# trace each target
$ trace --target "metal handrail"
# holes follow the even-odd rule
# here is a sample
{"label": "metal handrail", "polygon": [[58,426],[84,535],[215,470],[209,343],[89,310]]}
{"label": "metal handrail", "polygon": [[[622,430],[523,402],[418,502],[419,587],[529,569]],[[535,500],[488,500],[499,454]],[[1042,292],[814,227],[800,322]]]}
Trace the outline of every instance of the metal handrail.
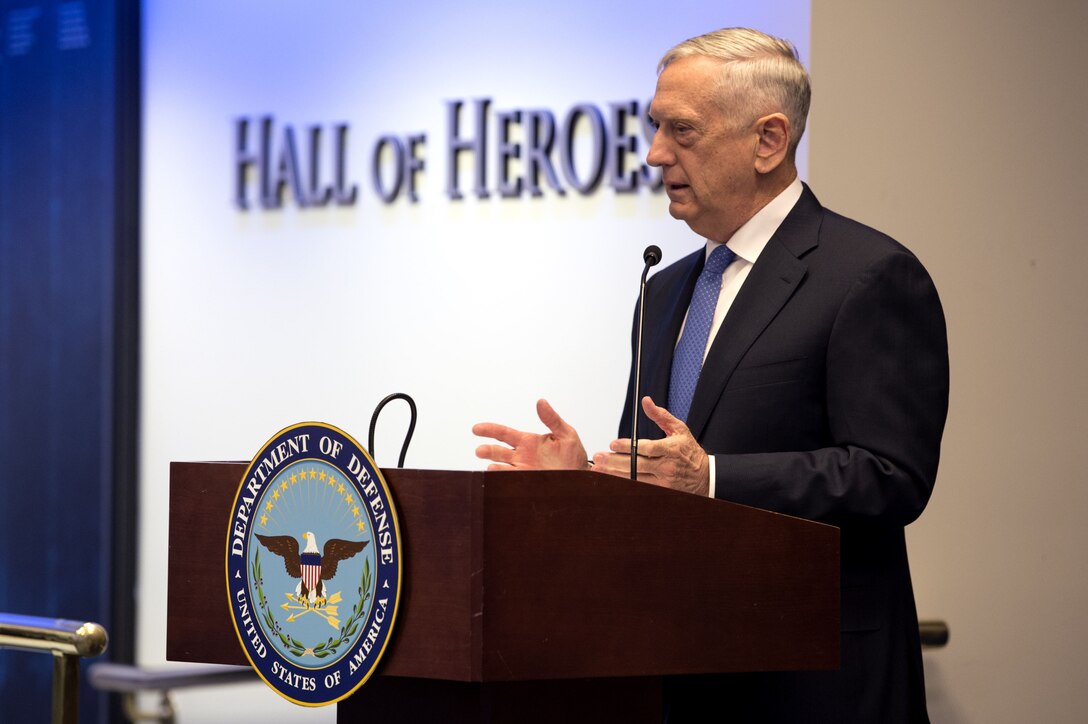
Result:
{"label": "metal handrail", "polygon": [[[130,722],[152,721],[161,724],[175,724],[176,712],[171,690],[181,688],[254,682],[260,681],[256,671],[249,666],[195,665],[178,666],[163,670],[147,669],[125,664],[99,662],[89,667],[88,678],[91,685],[100,690],[117,692],[121,694],[125,714]],[[159,692],[158,710],[141,710],[136,697],[142,692]]]}
{"label": "metal handrail", "polygon": [[108,637],[105,628],[96,623],[39,617],[5,613],[0,613],[0,647],[51,653],[54,658],[52,694],[52,724],[76,724],[78,720],[79,666],[80,657],[96,657],[107,649]]}

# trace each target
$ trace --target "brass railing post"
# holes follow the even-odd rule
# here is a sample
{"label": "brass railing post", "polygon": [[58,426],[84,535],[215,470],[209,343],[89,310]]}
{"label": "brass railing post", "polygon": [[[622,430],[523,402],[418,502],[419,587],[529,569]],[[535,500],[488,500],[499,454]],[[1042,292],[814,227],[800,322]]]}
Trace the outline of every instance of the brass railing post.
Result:
{"label": "brass railing post", "polygon": [[108,635],[103,627],[95,623],[0,613],[0,647],[51,653],[54,657],[52,695],[52,724],[78,724],[79,662],[81,657],[94,657],[104,652],[108,644]]}

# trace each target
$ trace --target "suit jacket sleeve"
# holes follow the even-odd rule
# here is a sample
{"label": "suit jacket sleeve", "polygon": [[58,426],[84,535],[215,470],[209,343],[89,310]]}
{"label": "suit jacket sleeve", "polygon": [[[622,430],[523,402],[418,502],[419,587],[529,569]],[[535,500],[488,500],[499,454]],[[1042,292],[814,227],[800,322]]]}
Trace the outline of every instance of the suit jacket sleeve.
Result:
{"label": "suit jacket sleeve", "polygon": [[[850,280],[825,316],[827,328],[825,349],[818,344],[799,350],[799,354],[823,353],[822,365],[808,365],[822,376],[822,401],[793,400],[787,391],[778,401],[785,406],[783,426],[810,429],[823,426],[824,444],[810,447],[793,445],[794,430],[770,430],[763,450],[747,451],[711,434],[701,443],[716,459],[716,497],[812,519],[840,523],[849,521],[904,525],[919,517],[934,486],[948,397],[948,361],[945,322],[938,296],[927,272],[912,254],[901,248],[878,256]],[[722,414],[745,415],[743,376],[737,370],[721,399]],[[767,384],[762,395],[775,398],[774,384]],[[824,421],[790,417],[810,418],[823,413]],[[810,378],[809,390],[819,386]]]}

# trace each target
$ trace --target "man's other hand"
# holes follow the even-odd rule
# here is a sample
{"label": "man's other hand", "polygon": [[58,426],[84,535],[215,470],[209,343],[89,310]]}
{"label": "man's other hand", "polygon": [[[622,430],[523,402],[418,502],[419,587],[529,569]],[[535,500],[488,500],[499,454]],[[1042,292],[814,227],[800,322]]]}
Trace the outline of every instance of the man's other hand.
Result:
{"label": "man's other hand", "polygon": [[[707,454],[694,438],[685,424],[662,407],[657,406],[649,396],[642,397],[642,405],[647,417],[666,433],[666,437],[659,440],[640,439],[638,444],[637,477],[639,481],[705,496],[709,494],[709,459]],[[630,477],[631,439],[625,438],[613,441],[610,445],[610,452],[600,452],[594,455],[593,461],[595,470],[623,477]]]}
{"label": "man's other hand", "polygon": [[588,465],[586,452],[577,432],[559,416],[546,400],[537,401],[537,415],[550,432],[543,434],[524,432],[494,423],[478,423],[471,428],[475,435],[496,440],[504,445],[487,444],[478,446],[475,452],[477,457],[492,461],[487,470],[531,470],[586,469]]}

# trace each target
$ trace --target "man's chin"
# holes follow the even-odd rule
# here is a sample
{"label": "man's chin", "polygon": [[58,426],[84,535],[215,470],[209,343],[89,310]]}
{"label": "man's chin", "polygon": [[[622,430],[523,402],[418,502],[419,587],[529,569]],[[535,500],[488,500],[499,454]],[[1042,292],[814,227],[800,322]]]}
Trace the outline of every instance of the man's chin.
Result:
{"label": "man's chin", "polygon": [[677,201],[670,201],[668,209],[671,216],[678,220],[687,221],[690,215],[690,207],[685,203]]}
{"label": "man's chin", "polygon": [[672,217],[685,223],[695,234],[708,239],[714,238],[706,227],[706,220],[699,217],[690,206],[680,205],[674,203],[669,205],[669,212]]}

